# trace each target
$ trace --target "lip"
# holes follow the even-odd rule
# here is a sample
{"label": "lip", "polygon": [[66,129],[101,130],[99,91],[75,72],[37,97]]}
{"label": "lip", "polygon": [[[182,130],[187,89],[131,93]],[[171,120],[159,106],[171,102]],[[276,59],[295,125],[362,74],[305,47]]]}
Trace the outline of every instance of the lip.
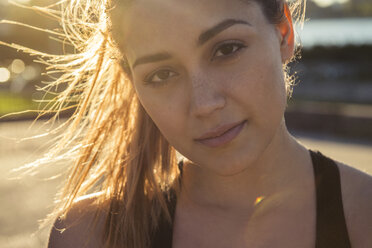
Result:
{"label": "lip", "polygon": [[194,140],[204,145],[211,147],[216,147],[224,145],[228,143],[234,139],[242,130],[247,121],[245,119],[244,121],[220,126],[205,133],[201,136]]}

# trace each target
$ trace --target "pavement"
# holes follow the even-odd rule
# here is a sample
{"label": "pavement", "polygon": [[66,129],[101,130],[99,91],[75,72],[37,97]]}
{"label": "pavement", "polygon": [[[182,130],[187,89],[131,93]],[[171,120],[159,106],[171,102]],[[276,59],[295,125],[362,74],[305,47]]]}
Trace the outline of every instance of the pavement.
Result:
{"label": "pavement", "polygon": [[[41,122],[36,123],[33,128],[29,129],[31,122],[27,121],[20,122],[0,122],[0,230],[0,248],[32,248],[45,247],[49,228],[38,231],[38,221],[42,220],[53,209],[53,200],[61,181],[61,177],[51,180],[45,179],[61,173],[65,170],[65,166],[55,165],[46,167],[42,169],[38,173],[30,175],[22,175],[22,171],[15,171],[13,170],[40,157],[46,150],[47,145],[55,135],[48,136],[25,140],[20,142],[20,139],[32,136],[36,136],[47,131],[49,127]],[[320,151],[324,154],[335,159],[355,167],[372,175],[372,143],[362,142],[356,140],[335,138],[322,135],[303,133],[294,133],[301,143],[309,148]]]}

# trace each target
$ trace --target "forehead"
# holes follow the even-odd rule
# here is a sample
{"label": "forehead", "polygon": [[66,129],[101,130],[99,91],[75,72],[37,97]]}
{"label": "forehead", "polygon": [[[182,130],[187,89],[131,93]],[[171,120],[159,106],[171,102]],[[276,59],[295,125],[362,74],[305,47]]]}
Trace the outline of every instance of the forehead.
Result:
{"label": "forehead", "polygon": [[133,0],[130,5],[126,5],[115,10],[114,26],[116,26],[115,31],[120,40],[121,45],[128,57],[135,53],[136,54],[151,52],[152,49],[170,49],[169,43],[183,43],[194,42],[198,35],[203,31],[215,25],[225,19],[230,19],[234,18],[247,20],[251,23],[256,21],[254,18],[260,10],[259,6],[254,1],[232,0]]}

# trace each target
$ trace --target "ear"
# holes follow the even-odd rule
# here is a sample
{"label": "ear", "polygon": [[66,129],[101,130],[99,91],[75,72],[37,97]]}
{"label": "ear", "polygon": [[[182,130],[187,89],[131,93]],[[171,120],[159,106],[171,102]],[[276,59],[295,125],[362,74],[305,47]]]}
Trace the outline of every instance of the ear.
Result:
{"label": "ear", "polygon": [[287,62],[291,59],[294,54],[295,40],[293,25],[291,14],[290,9],[289,11],[289,7],[285,2],[284,7],[284,16],[282,21],[278,24],[276,24],[277,29],[279,34],[280,46],[282,61],[283,63]]}

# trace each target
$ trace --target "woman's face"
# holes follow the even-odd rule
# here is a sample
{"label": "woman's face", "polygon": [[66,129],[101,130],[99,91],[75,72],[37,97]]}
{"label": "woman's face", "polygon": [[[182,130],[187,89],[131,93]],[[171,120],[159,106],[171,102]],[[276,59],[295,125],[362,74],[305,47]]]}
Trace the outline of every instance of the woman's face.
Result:
{"label": "woman's face", "polygon": [[283,77],[282,63],[292,55],[292,49],[287,50],[282,42],[283,38],[278,26],[269,23],[264,15],[260,6],[255,2],[224,0],[135,0],[123,13],[117,13],[115,21],[121,38],[120,48],[127,58],[132,72],[133,83],[141,103],[167,140],[183,155],[204,169],[211,170],[220,175],[230,175],[238,173],[243,170],[258,158],[273,140],[281,126],[286,103],[286,89]]}

